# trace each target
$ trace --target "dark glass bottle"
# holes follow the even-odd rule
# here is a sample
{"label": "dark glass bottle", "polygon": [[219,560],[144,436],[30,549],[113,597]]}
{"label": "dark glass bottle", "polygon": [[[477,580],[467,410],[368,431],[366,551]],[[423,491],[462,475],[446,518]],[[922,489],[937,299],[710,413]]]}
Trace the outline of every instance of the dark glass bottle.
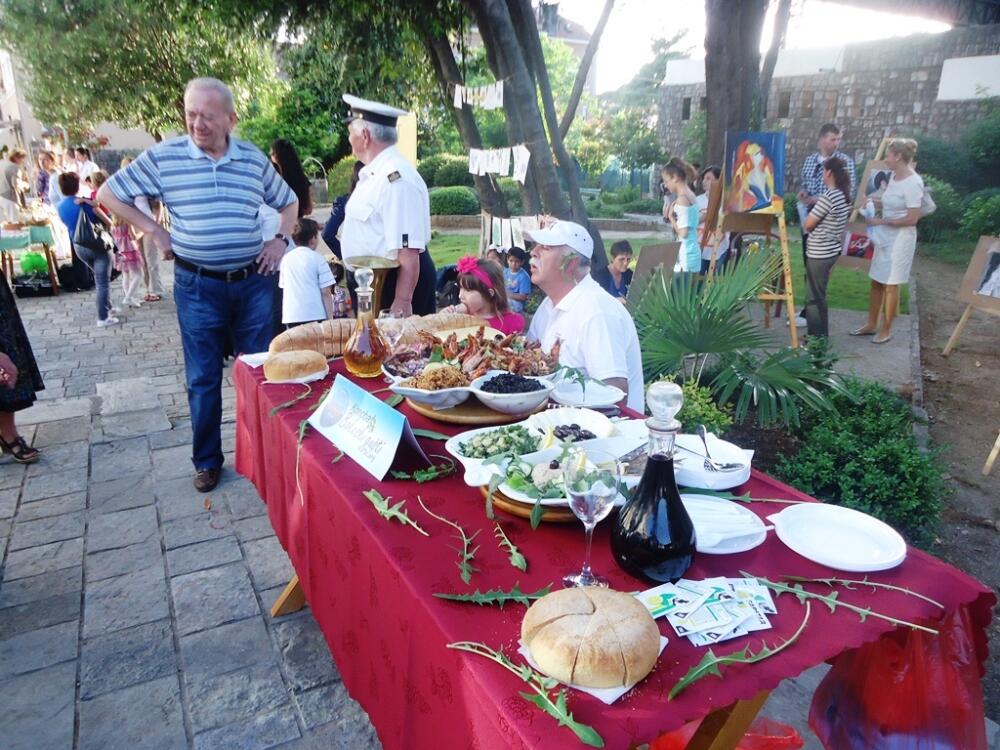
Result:
{"label": "dark glass bottle", "polygon": [[647,393],[647,402],[653,415],[647,422],[649,430],[648,460],[642,477],[635,491],[620,510],[611,537],[613,555],[620,566],[633,576],[660,583],[678,580],[692,563],[696,542],[694,526],[681,500],[674,474],[674,441],[681,424],[674,419],[683,402],[682,390],[676,384],[664,382],[651,384]]}

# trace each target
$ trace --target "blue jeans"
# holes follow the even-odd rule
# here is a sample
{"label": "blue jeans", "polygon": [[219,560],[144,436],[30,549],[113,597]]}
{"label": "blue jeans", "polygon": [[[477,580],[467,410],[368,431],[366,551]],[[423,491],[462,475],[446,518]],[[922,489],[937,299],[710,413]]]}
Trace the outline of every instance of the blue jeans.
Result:
{"label": "blue jeans", "polygon": [[111,252],[96,252],[81,245],[74,245],[74,249],[77,255],[94,272],[97,297],[97,308],[98,320],[102,321],[107,318],[110,307],[109,295]]}
{"label": "blue jeans", "polygon": [[197,471],[222,467],[224,459],[221,442],[223,352],[227,337],[231,336],[237,353],[252,353],[266,351],[271,338],[273,297],[271,279],[255,273],[244,280],[228,283],[222,280],[208,278],[175,266],[174,298],[176,305],[184,355],[186,383],[193,430],[193,463]]}

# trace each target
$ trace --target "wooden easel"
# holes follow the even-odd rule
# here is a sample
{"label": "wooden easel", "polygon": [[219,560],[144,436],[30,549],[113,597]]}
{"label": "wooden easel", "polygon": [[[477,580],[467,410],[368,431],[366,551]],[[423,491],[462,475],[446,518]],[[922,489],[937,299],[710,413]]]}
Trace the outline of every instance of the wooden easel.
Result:
{"label": "wooden easel", "polygon": [[995,237],[981,235],[962,281],[958,295],[960,300],[966,302],[966,306],[961,317],[942,352],[942,356],[948,356],[956,344],[973,311],[976,310],[1000,316],[1000,299],[976,293],[987,264],[987,256],[993,246],[1000,241]]}
{"label": "wooden easel", "polygon": [[951,352],[956,344],[974,309],[978,309],[994,315],[1000,315],[997,311],[989,308],[980,308],[971,303],[966,305],[962,315],[942,352],[942,356],[948,356]]}
{"label": "wooden easel", "polygon": [[1000,454],[1000,433],[998,433],[997,439],[983,467],[982,472],[984,476],[989,475],[992,470],[994,464]]}

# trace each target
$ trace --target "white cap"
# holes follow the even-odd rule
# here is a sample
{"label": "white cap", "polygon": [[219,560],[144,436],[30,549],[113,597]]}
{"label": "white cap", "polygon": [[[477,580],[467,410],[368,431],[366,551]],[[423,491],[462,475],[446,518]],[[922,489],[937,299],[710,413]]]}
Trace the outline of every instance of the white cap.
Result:
{"label": "white cap", "polygon": [[343,94],[342,98],[349,105],[350,110],[346,118],[347,123],[357,118],[370,122],[395,127],[397,123],[397,118],[409,114],[405,111],[379,102],[367,100],[348,94]]}
{"label": "white cap", "polygon": [[529,232],[525,232],[525,236],[531,241],[548,246],[568,246],[588,259],[592,259],[593,251],[593,239],[584,227],[573,222],[560,220],[555,222],[546,228]]}

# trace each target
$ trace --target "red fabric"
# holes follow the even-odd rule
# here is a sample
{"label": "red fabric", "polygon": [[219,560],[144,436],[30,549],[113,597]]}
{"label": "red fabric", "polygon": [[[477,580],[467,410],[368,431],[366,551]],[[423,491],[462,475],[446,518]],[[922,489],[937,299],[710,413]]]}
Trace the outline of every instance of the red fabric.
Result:
{"label": "red fabric", "polygon": [[[307,434],[302,445],[296,486],[296,431],[330,381],[312,384],[316,395],[268,417],[269,409],[298,395],[304,386],[263,384],[263,372],[238,361],[233,371],[237,394],[237,470],[251,479],[266,502],[275,533],[289,555],[350,694],[366,708],[385,748],[579,748],[577,738],[517,695],[525,686],[513,675],[486,659],[445,648],[451,642],[473,639],[515,655],[523,606],[481,607],[435,599],[432,593],[519,586],[529,592],[558,581],[582,564],[584,537],[582,524],[543,524],[534,532],[527,522],[497,513],[508,535],[529,560],[527,574],[512,568],[495,542],[481,493],[455,477],[423,484],[397,480],[379,482],[348,458],[332,463],[340,451],[319,435]],[[573,691],[569,706],[578,720],[594,726],[610,749],[646,742],[690,720],[755,694],[894,629],[892,624],[813,604],[810,624],[797,642],[776,657],[754,665],[729,667],[722,678],[705,678],[668,703],[666,693],[705,652],[674,635],[663,619],[656,621],[670,641],[653,673],[613,707]],[[995,596],[975,579],[912,547],[904,564],[893,570],[871,575],[873,579],[910,588],[945,604],[947,613],[968,604],[980,663],[987,656],[986,630]],[[796,555],[769,533],[767,542],[752,551],[730,556],[696,556],[688,577],[738,576],[740,569],[773,579],[788,574],[812,577],[843,575]],[[909,620],[935,620],[942,613],[930,603],[895,592],[841,591],[840,599]],[[468,588],[458,579],[454,532],[423,512],[415,500],[418,494],[433,511],[459,523],[469,534],[479,529],[476,571]],[[610,552],[608,520],[596,529],[592,565],[619,590],[637,590],[647,585],[619,570]],[[429,538],[379,516],[361,493],[371,487],[397,500],[406,498],[408,514],[430,533]],[[803,607],[788,595],[779,598],[773,629],[748,640],[752,646],[789,637],[801,622]],[[740,490],[753,496],[810,499],[756,470]],[[460,430],[422,417],[401,406],[412,426],[454,434]],[[763,503],[747,506],[763,517],[784,507]],[[719,654],[744,648],[747,638],[715,647]],[[385,388],[380,378],[358,383],[369,390]],[[427,452],[441,453],[441,442],[422,441]],[[339,360],[331,369],[343,373]]]}
{"label": "red fabric", "polygon": [[524,317],[520,314],[515,312],[508,312],[501,315],[493,316],[486,321],[488,325],[506,334],[520,333],[524,331],[525,325]]}

